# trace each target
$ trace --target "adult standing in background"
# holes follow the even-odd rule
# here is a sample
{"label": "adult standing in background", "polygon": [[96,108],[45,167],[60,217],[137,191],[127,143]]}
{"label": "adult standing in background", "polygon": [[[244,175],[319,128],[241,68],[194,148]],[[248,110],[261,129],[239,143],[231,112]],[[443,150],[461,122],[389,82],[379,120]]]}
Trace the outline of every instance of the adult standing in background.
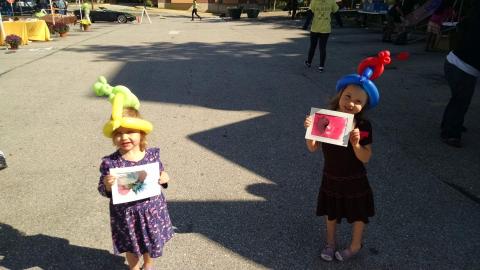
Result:
{"label": "adult standing in background", "polygon": [[194,21],[194,15],[196,15],[201,21],[201,17],[198,15],[197,11],[198,7],[197,1],[195,0],[193,0],[192,7],[191,21]]}
{"label": "adult standing in background", "polygon": [[291,14],[291,19],[293,20],[295,19],[298,7],[298,1],[296,0],[290,0]]}
{"label": "adult standing in background", "polygon": [[64,15],[66,14],[66,10],[67,6],[65,1],[63,0],[57,0],[56,2],[56,6],[58,9],[58,13]]}
{"label": "adult standing in background", "polygon": [[448,145],[455,147],[461,147],[461,134],[467,129],[463,126],[465,116],[470,104],[475,88],[477,80],[480,74],[480,1],[475,1],[468,15],[457,26],[457,43],[453,50],[447,55],[444,67],[445,76],[451,91],[451,97],[445,109],[441,125],[441,140]]}
{"label": "adult standing in background", "polygon": [[82,14],[83,12],[83,17],[90,22],[91,21],[90,16],[90,12],[92,8],[91,4],[89,2],[85,1],[81,6]]}
{"label": "adult standing in background", "polygon": [[[340,12],[338,11],[333,14],[333,15],[335,18],[335,20],[337,24],[339,27],[343,27],[343,23]],[[336,2],[339,7],[339,9],[342,9],[343,8],[343,4],[342,0],[336,0]]]}
{"label": "adult standing in background", "polygon": [[[303,30],[307,30],[308,26],[309,27],[313,17],[313,12],[308,8],[305,14],[305,19],[304,23],[302,27]],[[315,0],[309,0],[307,3],[309,2],[309,7],[311,3],[311,2]]]}
{"label": "adult standing in background", "polygon": [[322,73],[324,69],[326,57],[326,47],[329,35],[331,32],[331,14],[337,12],[339,8],[335,0],[312,0],[309,7],[313,14],[313,19],[311,28],[310,33],[310,46],[308,54],[308,58],[305,62],[306,67],[310,67],[316,50],[317,44],[319,44],[320,58],[320,64],[317,69]]}
{"label": "adult standing in background", "polygon": [[308,26],[309,27],[313,17],[313,12],[309,9],[308,9],[305,14],[305,18],[304,25],[302,27],[303,30],[307,30]]}

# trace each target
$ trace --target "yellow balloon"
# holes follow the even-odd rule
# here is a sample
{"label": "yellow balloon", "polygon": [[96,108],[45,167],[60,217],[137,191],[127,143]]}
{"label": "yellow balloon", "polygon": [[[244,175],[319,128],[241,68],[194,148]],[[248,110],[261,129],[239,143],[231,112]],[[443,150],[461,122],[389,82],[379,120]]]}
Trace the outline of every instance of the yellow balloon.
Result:
{"label": "yellow balloon", "polygon": [[149,122],[139,118],[127,117],[123,117],[123,111],[125,107],[131,107],[138,111],[140,104],[138,99],[127,87],[119,85],[115,87],[111,87],[103,76],[100,76],[97,82],[94,84],[93,89],[98,96],[108,95],[109,99],[112,104],[112,108],[111,119],[104,125],[103,130],[104,135],[109,138],[112,138],[114,131],[120,127],[138,130],[145,132],[147,134],[153,130],[153,125]]}
{"label": "yellow balloon", "polygon": [[117,128],[121,127],[138,130],[145,132],[145,134],[149,134],[153,129],[153,125],[148,121],[141,119],[137,118],[125,117],[124,117],[120,120],[111,120],[104,125],[103,132],[106,137],[111,138],[112,138],[113,134],[113,133]]}
{"label": "yellow balloon", "polygon": [[123,93],[117,93],[114,98],[112,102],[112,118],[113,120],[122,119],[123,110],[124,106],[124,99],[125,97]]}

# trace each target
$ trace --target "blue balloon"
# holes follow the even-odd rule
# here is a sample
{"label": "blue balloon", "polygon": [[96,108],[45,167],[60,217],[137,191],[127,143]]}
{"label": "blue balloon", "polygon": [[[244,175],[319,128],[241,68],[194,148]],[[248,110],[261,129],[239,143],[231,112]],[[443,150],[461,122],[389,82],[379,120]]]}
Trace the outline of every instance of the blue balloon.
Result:
{"label": "blue balloon", "polygon": [[366,68],[363,72],[362,76],[357,74],[350,74],[343,77],[337,82],[336,88],[337,92],[341,91],[349,85],[356,85],[360,87],[367,93],[369,102],[367,108],[369,109],[373,108],[378,105],[379,101],[379,93],[377,88],[373,82],[369,78],[373,75],[373,70],[370,68]]}

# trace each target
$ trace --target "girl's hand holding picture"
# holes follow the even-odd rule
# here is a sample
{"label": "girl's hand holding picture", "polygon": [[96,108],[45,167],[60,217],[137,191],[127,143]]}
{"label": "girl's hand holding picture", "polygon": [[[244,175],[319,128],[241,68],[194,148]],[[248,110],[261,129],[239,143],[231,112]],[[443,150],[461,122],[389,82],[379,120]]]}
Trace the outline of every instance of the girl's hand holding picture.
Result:
{"label": "girl's hand holding picture", "polygon": [[105,187],[107,191],[111,192],[112,190],[111,188],[116,178],[114,177],[116,176],[111,175],[108,175],[104,176],[103,180]]}
{"label": "girl's hand holding picture", "polygon": [[168,183],[170,179],[168,174],[164,171],[162,171],[160,175],[160,180],[159,178],[158,182],[160,185]]}
{"label": "girl's hand holding picture", "polygon": [[359,145],[360,137],[360,130],[357,128],[356,128],[352,130],[350,134],[350,142],[352,145],[353,146],[357,146]]}
{"label": "girl's hand holding picture", "polygon": [[313,116],[311,116],[307,115],[304,122],[304,126],[306,129],[312,125],[312,122]]}

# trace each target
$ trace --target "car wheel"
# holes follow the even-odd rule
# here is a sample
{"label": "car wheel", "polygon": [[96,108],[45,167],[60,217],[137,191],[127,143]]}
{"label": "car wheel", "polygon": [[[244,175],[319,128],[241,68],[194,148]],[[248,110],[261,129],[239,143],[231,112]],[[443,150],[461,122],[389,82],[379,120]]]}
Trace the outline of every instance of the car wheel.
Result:
{"label": "car wheel", "polygon": [[127,19],[125,15],[119,15],[117,18],[117,22],[120,23],[127,23]]}

